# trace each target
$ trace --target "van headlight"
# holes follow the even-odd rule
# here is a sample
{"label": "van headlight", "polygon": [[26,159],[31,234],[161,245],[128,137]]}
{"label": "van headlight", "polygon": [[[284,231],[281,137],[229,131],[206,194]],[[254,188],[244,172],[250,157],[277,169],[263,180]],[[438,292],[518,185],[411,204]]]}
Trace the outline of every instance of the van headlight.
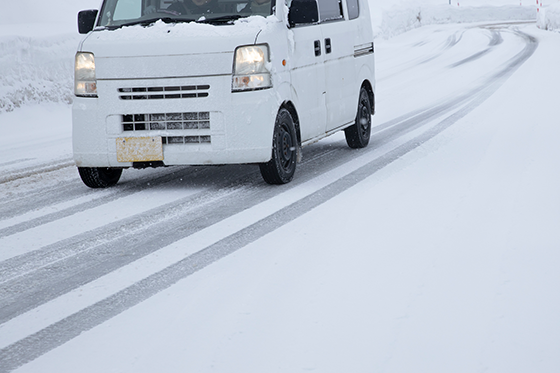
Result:
{"label": "van headlight", "polygon": [[269,69],[270,62],[269,59],[269,49],[267,45],[255,45],[249,46],[238,47],[235,52],[233,71],[232,91],[241,91],[263,89],[272,87],[271,75]]}
{"label": "van headlight", "polygon": [[83,97],[97,97],[97,86],[95,68],[95,62],[93,53],[85,52],[77,52],[75,59],[75,95]]}

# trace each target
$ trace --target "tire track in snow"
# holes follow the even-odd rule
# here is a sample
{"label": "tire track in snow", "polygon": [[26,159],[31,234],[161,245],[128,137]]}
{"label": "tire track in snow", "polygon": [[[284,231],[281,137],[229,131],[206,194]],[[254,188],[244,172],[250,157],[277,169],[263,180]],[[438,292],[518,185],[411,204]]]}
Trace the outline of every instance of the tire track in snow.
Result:
{"label": "tire track in snow", "polygon": [[449,67],[454,68],[472,62],[481,58],[493,50],[491,49],[499,45],[503,42],[503,39],[500,32],[489,28],[490,36],[490,40],[487,48],[470,56],[450,65]]}
{"label": "tire track in snow", "polygon": [[[194,195],[183,198],[133,216],[124,220],[86,232],[56,243],[4,261],[0,265],[0,324],[24,312],[153,252],[168,244],[199,231],[241,211],[268,199],[278,193],[277,188],[248,188],[249,183],[262,184],[256,169],[247,169],[244,177],[226,186],[216,186]],[[333,151],[321,151],[306,163],[312,163],[335,164],[326,159]],[[226,199],[237,203],[233,206],[224,209]],[[341,159],[337,156],[339,163],[350,159],[349,154]],[[297,183],[282,188],[287,189],[296,187]],[[153,240],[158,243],[149,244]]]}
{"label": "tire track in snow", "polygon": [[[24,214],[30,211],[65,203],[77,198],[89,195],[93,198],[86,202],[80,203],[53,213],[49,213],[0,229],[0,238],[30,229],[99,206],[136,193],[187,177],[198,177],[199,170],[195,168],[178,168],[174,172],[151,178],[148,185],[145,178],[124,183],[116,187],[103,190],[94,190],[87,188],[77,178],[69,186],[64,185],[59,189],[38,191],[35,196],[30,196],[18,202],[7,202],[8,207],[4,218],[13,218]],[[97,195],[104,194],[100,199]],[[1,210],[6,206],[0,206]]]}
{"label": "tire track in snow", "polygon": [[160,249],[176,241],[186,235],[190,235],[225,218],[231,214],[231,210],[225,207],[224,199],[231,199],[248,204],[260,202],[270,195],[256,196],[245,188],[238,188],[234,192],[226,189],[219,190],[212,188],[201,194],[197,194],[139,214],[118,223],[96,229],[49,246],[30,255],[15,258],[7,263],[0,287],[0,324],[74,289],[94,280]]}
{"label": "tire track in snow", "polygon": [[[0,238],[5,237],[70,216],[125,197],[141,191],[150,189],[172,182],[179,184],[178,180],[187,179],[191,180],[187,186],[202,185],[206,179],[208,185],[217,183],[211,167],[184,166],[186,167],[173,167],[173,172],[158,176],[148,175],[136,180],[122,181],[115,187],[102,190],[92,190],[84,186],[77,176],[69,182],[64,182],[54,186],[26,193],[25,196],[14,198],[0,204],[2,215],[0,222]],[[64,207],[55,212],[39,212],[43,209],[52,209],[64,204],[71,204],[71,207]],[[92,198],[85,202],[79,202],[73,203],[73,200],[85,199],[86,195]],[[313,151],[311,157],[319,156],[324,150],[318,149],[320,151]],[[25,214],[40,215],[36,217],[26,218]],[[238,176],[238,171],[229,180],[233,179]],[[231,168],[236,166],[222,166]]]}
{"label": "tire track in snow", "polygon": [[9,173],[0,177],[0,184],[2,184],[21,179],[34,175],[38,172],[43,173],[59,170],[64,168],[68,168],[74,166],[74,160],[66,159],[54,164],[46,164],[30,167]]}
{"label": "tire track in snow", "polygon": [[[514,58],[501,70],[496,73],[488,84],[475,91],[464,100],[456,99],[431,110],[414,113],[416,120],[428,123],[433,119],[445,117],[427,130],[386,153],[379,156],[357,169],[283,208],[199,251],[106,298],[0,350],[1,372],[7,372],[34,359],[141,302],[196,272],[253,242],[340,194],[433,138],[475,109],[500,87],[505,80],[535,52],[538,42],[532,37],[520,32],[515,32],[526,40],[526,48]],[[411,117],[400,122],[386,124],[381,133],[387,141],[403,132],[408,133],[420,127]],[[266,190],[272,195],[277,195],[276,191],[271,188]],[[366,155],[374,150],[370,150],[361,152]],[[343,163],[349,162],[350,155]]]}
{"label": "tire track in snow", "polygon": [[[189,189],[199,187],[205,189],[198,193],[205,196],[200,203],[207,203],[219,192],[241,186],[247,187],[263,184],[261,180],[257,175],[257,168],[245,166],[225,166],[230,171],[224,172],[224,167],[219,171],[225,183],[216,183],[216,173],[211,171],[212,167],[205,167],[198,169],[194,167],[171,173],[155,178],[146,178],[127,184],[125,188],[97,191],[97,193],[109,192],[107,194],[94,200],[77,204],[60,211],[29,220],[1,230],[5,237],[21,232],[80,213],[88,212],[93,209],[144,191],[154,191],[157,187],[161,187],[165,184],[180,186],[183,179],[193,179],[188,183]],[[152,225],[156,225],[158,218],[166,221],[170,211],[186,206],[184,204],[195,197],[190,196],[169,203],[131,217],[118,224],[121,228],[115,233],[111,227],[114,223],[73,236],[53,244],[48,245],[11,258],[0,262],[0,283],[7,281],[12,277],[19,276],[35,268],[39,268],[48,264],[50,255],[53,262],[61,259],[64,253],[70,253],[74,255],[77,250],[65,249],[85,246],[89,242],[96,245],[104,241],[109,241],[110,237],[141,225],[147,225],[142,222],[149,220]],[[319,159],[333,152],[328,149],[319,149],[307,160],[303,164]],[[87,195],[91,194],[90,190],[86,189]],[[2,235],[0,233],[0,244]],[[81,186],[82,190],[86,187]]]}
{"label": "tire track in snow", "polygon": [[[183,237],[173,234],[193,222],[191,215],[200,216],[194,210],[204,204],[209,204],[208,211],[221,210],[221,202],[213,203],[214,196],[221,193],[226,189],[232,189],[234,185],[238,185],[237,189],[226,196],[231,200],[239,201],[236,207],[220,217],[224,219],[271,197],[276,191],[268,188],[259,192],[265,194],[247,198],[247,189],[239,189],[239,183],[246,186],[251,180],[241,180],[226,187],[216,187],[202,193],[202,197],[190,196],[131,217],[116,224],[100,227],[16,257],[0,262],[0,324],[9,319],[78,286],[152,252],[158,248],[151,250],[134,250],[135,241],[146,242],[149,238],[146,232],[167,232],[177,240]],[[386,144],[424,125],[447,110],[451,110],[464,101],[466,96],[434,108],[419,111],[377,127],[377,147]],[[355,152],[347,150],[343,144],[344,156],[339,151],[321,151],[306,159],[302,165],[304,175],[283,188],[293,188],[310,179],[311,175],[305,169],[319,170],[319,174],[326,172],[328,169],[353,160]],[[83,204],[59,213],[51,214],[48,218],[68,216],[75,212],[80,212],[123,197],[132,193],[130,188],[118,194],[112,194],[99,201]],[[103,262],[105,270],[87,275],[90,271],[82,266],[87,263],[88,267],[99,267]],[[199,225],[199,230],[215,223],[216,219],[207,219],[205,226]],[[128,261],[122,261],[122,252],[135,252],[134,256],[127,254]],[[254,184],[262,183],[255,171]],[[119,252],[110,254],[112,247],[119,247]],[[57,289],[56,283],[64,283],[64,289]],[[83,273],[81,278],[68,273]],[[35,289],[26,294],[25,289]],[[171,178],[178,175],[166,175]],[[196,199],[198,204],[191,203]],[[65,267],[71,270],[62,271]]]}

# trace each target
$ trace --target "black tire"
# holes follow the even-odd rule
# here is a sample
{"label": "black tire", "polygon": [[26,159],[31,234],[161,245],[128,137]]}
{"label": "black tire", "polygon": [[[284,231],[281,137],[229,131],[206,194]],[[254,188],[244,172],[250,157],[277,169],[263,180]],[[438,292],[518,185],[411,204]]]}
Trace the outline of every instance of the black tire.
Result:
{"label": "black tire", "polygon": [[368,93],[366,89],[362,87],[360,93],[357,113],[355,122],[352,126],[345,128],[345,135],[348,146],[354,149],[363,148],[367,146],[370,140],[372,116],[372,108]]}
{"label": "black tire", "polygon": [[82,180],[85,185],[91,188],[105,188],[110,187],[116,185],[120,178],[122,173],[122,168],[100,168],[78,167],[79,174]]}
{"label": "black tire", "polygon": [[282,108],[279,112],[276,119],[273,138],[272,157],[269,162],[260,164],[261,175],[266,183],[276,185],[289,183],[293,178],[296,168],[299,146],[293,118],[288,110]]}

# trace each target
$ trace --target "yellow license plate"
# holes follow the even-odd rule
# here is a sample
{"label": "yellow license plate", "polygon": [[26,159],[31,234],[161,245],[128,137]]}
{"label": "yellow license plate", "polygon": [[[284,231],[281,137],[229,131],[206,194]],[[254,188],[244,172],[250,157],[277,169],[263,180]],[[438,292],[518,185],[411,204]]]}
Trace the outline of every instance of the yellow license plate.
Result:
{"label": "yellow license plate", "polygon": [[136,162],[159,161],[163,160],[162,137],[135,137],[133,138],[119,138],[116,140],[117,150],[117,160],[120,162]]}

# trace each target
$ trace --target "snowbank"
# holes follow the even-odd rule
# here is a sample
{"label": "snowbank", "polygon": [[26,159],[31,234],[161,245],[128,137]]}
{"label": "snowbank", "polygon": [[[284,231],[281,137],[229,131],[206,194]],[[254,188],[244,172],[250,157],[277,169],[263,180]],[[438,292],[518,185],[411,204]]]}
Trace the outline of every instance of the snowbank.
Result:
{"label": "snowbank", "polygon": [[[82,36],[77,33],[76,16],[78,10],[95,8],[99,6],[99,0],[86,0],[72,1],[70,5],[60,0],[60,7],[46,6],[40,7],[41,3],[31,8],[32,0],[23,0],[12,7],[8,4],[8,12],[0,12],[0,113],[12,111],[24,105],[46,102],[59,102],[71,104],[73,97],[73,61],[76,48]],[[506,1],[495,1],[493,6],[471,6],[483,3],[473,1],[462,7],[441,5],[441,1],[430,1],[404,0],[393,2],[370,0],[373,25],[376,37],[386,39],[422,25],[448,23],[457,23],[511,20],[535,20],[535,6],[503,5]],[[549,23],[558,25],[559,7],[549,7],[546,13],[549,18],[556,13],[556,23]],[[18,23],[18,19],[28,23]],[[35,8],[34,12],[27,11]]]}
{"label": "snowbank", "polygon": [[560,3],[556,3],[546,7],[541,8],[538,13],[537,20],[537,26],[542,29],[549,30],[556,30],[560,31]]}
{"label": "snowbank", "polygon": [[80,38],[71,34],[66,34],[55,37],[38,37],[8,36],[0,37],[0,105],[0,113],[13,110],[25,104],[47,102],[61,102],[71,104],[73,97],[73,56]]}
{"label": "snowbank", "polygon": [[432,5],[428,6],[393,7],[384,10],[376,16],[372,17],[373,21],[374,30],[376,37],[386,39],[407,31],[413,28],[431,24],[460,23],[524,20],[535,20],[535,7],[514,5],[504,6],[469,6],[461,7],[445,5]]}
{"label": "snowbank", "polygon": [[99,8],[101,0],[54,0],[48,1],[26,0],[3,1],[0,13],[0,114],[11,111],[24,105],[51,102],[71,103],[73,99],[73,67],[75,51],[82,36],[77,33],[77,11],[84,9]]}

